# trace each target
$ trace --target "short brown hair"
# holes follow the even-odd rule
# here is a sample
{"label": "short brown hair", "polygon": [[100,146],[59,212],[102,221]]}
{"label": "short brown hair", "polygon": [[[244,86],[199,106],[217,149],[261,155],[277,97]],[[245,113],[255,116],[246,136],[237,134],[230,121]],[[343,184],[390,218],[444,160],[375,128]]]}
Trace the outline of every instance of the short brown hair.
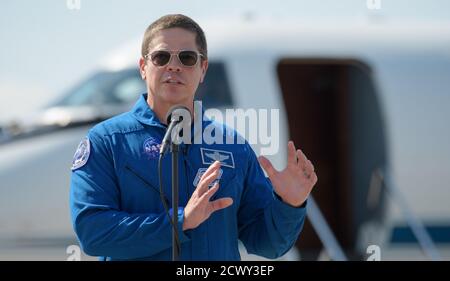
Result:
{"label": "short brown hair", "polygon": [[184,15],[180,14],[170,14],[162,17],[158,19],[149,25],[146,30],[144,34],[141,50],[142,57],[146,56],[148,52],[149,45],[154,36],[157,32],[165,29],[174,28],[182,28],[189,31],[193,32],[196,36],[196,43],[200,53],[201,53],[206,60],[207,56],[207,45],[205,36],[204,32],[200,26],[196,22],[190,18]]}

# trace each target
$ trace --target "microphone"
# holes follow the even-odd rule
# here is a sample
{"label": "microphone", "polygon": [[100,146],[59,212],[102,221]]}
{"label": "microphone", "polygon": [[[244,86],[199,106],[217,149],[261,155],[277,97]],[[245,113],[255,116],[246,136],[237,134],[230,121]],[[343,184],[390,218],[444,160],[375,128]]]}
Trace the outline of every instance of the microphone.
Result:
{"label": "microphone", "polygon": [[[180,251],[180,243],[178,235],[178,226],[177,228],[178,220],[178,175],[178,161],[179,145],[182,141],[180,135],[181,129],[188,130],[187,133],[183,131],[183,138],[190,137],[191,114],[187,107],[179,105],[177,105],[168,110],[167,123],[169,124],[161,145],[158,165],[159,189],[162,202],[167,216],[172,226],[172,258],[175,262],[179,259]],[[164,154],[168,148],[170,143],[172,143],[172,202],[173,216],[171,217],[169,213],[169,209],[166,203],[163,189],[162,170],[162,160]]]}
{"label": "microphone", "polygon": [[[187,107],[180,105],[174,105],[168,112],[166,119],[169,125],[162,142],[160,150],[160,155],[163,155],[167,150],[171,141],[177,144],[181,144],[181,140],[179,135],[180,131],[184,128],[190,128],[191,122],[192,122],[191,118],[191,114]],[[176,129],[174,132],[174,127]]]}

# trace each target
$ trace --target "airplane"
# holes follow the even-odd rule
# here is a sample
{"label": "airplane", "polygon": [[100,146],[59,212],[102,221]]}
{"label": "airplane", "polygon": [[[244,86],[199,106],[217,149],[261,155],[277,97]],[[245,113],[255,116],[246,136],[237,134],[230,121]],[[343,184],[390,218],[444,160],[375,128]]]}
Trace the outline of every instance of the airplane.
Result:
{"label": "airplane", "polygon": [[[450,89],[450,62],[449,57],[450,25],[369,22],[332,25],[295,22],[231,22],[225,26],[219,22],[201,22],[208,40],[209,66],[205,81],[198,89],[197,96],[208,109],[242,108],[280,109],[279,132],[280,152],[268,157],[278,169],[283,169],[287,154],[282,148],[292,139],[314,164],[319,179],[308,205],[308,219],[295,246],[294,260],[366,260],[369,246],[379,246],[384,259],[446,259],[437,247],[428,224],[443,223],[441,230],[446,231],[450,217],[448,204],[450,176],[446,173],[439,173],[440,179],[425,186],[417,175],[424,171],[429,178],[433,171],[441,171],[450,155],[448,145],[418,137],[419,132],[428,128],[442,129],[439,122],[432,123],[436,116],[446,118],[445,111],[430,112],[419,108],[444,108],[444,96]],[[102,59],[94,72],[46,108],[27,118],[2,126],[0,137],[0,203],[3,207],[0,217],[0,247],[1,259],[30,257],[31,253],[14,254],[21,249],[41,249],[43,253],[58,253],[50,257],[65,259],[65,246],[77,243],[70,222],[68,200],[72,156],[78,144],[93,125],[128,109],[146,89],[138,70],[140,39],[133,40],[114,50]],[[419,241],[421,246],[412,255],[389,253],[394,239],[401,245]],[[423,157],[434,159],[434,163],[411,163]],[[263,144],[251,144],[259,152]],[[430,142],[443,146],[430,149]],[[259,259],[246,254],[244,249],[242,255],[250,259]]]}

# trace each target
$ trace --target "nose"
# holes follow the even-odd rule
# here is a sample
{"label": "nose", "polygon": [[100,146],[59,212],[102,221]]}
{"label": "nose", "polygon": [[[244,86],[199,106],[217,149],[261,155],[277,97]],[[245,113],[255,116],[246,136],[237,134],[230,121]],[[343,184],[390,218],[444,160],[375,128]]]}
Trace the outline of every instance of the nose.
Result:
{"label": "nose", "polygon": [[176,55],[172,55],[172,56],[167,66],[168,71],[180,72],[182,67],[181,63],[177,57]]}

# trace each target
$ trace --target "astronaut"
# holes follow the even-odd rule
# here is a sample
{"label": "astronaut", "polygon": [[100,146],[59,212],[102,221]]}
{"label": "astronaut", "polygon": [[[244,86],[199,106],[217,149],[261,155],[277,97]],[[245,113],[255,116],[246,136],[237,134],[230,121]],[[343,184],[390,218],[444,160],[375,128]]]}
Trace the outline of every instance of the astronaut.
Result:
{"label": "astronaut", "polygon": [[[159,148],[167,129],[166,114],[173,105],[185,105],[191,112],[194,119],[201,118],[201,127],[199,131],[192,130],[192,140],[207,127],[212,128],[224,139],[240,137],[235,131],[213,120],[203,117],[202,112],[194,111],[194,96],[199,83],[203,82],[208,66],[206,39],[200,26],[191,19],[183,15],[167,15],[152,23],[145,32],[142,47],[142,56],[139,62],[141,76],[147,86],[147,94],[142,94],[132,110],[95,125],[80,144],[73,158],[70,197],[72,223],[83,250],[89,255],[98,256],[103,260],[170,260],[172,256],[171,221],[172,209],[166,214],[163,201],[170,206],[171,190],[171,158],[166,154],[162,160],[162,183],[159,182],[158,171]],[[248,143],[233,142],[197,143],[182,143],[179,161],[179,195],[178,220],[178,237],[181,251],[180,260],[240,260],[238,240],[242,242],[249,253],[275,259],[287,252],[297,240],[305,221],[307,198],[317,180],[313,165],[300,150],[296,150],[293,142],[288,143],[288,156],[286,169],[279,171],[275,170],[269,160],[261,155],[258,159]],[[160,183],[164,192],[159,191]],[[263,168],[269,177],[264,176]]]}

